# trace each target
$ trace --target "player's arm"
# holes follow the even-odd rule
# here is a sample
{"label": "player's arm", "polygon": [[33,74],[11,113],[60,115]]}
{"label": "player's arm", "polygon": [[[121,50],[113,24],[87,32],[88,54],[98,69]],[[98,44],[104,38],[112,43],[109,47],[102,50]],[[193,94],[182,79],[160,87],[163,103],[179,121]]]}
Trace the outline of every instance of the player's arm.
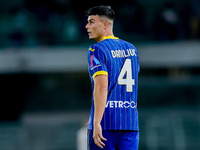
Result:
{"label": "player's arm", "polygon": [[103,140],[107,141],[106,140],[102,135],[102,129],[100,124],[104,113],[107,99],[108,83],[108,77],[105,75],[99,75],[94,78],[94,94],[93,92],[94,100],[95,111],[94,114],[94,123],[93,121],[94,126],[93,133],[93,137],[95,144],[101,148],[106,145],[101,141]]}

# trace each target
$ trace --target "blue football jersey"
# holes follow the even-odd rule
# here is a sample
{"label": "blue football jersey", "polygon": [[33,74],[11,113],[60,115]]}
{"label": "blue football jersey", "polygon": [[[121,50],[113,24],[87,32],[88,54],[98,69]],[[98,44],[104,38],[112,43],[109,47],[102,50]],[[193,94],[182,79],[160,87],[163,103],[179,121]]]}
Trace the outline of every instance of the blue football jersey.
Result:
{"label": "blue football jersey", "polygon": [[[106,105],[104,114],[102,119],[101,124],[103,130],[132,130],[139,131],[138,113],[137,106],[138,79],[138,74],[140,69],[139,62],[139,58],[137,49],[130,43],[113,36],[104,37],[102,41],[95,44],[90,47],[88,51],[88,67],[89,73],[91,80],[92,86],[92,90],[94,90],[94,78],[98,75],[104,75],[108,76],[108,93]],[[90,114],[89,121],[88,129],[93,129],[94,107],[93,95],[92,97],[92,105]]]}

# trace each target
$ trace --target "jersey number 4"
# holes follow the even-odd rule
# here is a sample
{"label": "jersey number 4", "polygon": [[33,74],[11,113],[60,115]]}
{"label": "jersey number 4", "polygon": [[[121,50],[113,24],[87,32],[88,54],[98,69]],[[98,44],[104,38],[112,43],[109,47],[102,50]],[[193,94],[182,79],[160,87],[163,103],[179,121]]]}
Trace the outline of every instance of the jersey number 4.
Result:
{"label": "jersey number 4", "polygon": [[135,85],[135,81],[136,80],[132,79],[132,70],[131,59],[126,59],[124,64],[119,75],[118,80],[118,84],[121,85],[126,85],[126,91],[128,92],[132,92],[133,90],[133,85]]}

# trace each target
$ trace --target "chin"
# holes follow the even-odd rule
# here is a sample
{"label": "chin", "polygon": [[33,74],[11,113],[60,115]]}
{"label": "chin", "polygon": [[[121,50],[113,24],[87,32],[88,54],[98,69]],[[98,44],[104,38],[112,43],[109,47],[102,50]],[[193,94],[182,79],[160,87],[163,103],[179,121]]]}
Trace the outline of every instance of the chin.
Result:
{"label": "chin", "polygon": [[95,40],[96,41],[100,38],[97,36],[89,36],[90,41],[91,40]]}
{"label": "chin", "polygon": [[90,40],[95,40],[95,38],[90,36],[89,37]]}

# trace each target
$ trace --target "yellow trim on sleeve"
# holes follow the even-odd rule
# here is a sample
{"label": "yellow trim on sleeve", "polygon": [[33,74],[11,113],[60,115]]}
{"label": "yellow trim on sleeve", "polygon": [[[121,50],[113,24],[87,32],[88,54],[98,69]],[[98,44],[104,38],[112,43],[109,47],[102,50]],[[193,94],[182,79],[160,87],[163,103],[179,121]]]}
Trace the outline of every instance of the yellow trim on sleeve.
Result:
{"label": "yellow trim on sleeve", "polygon": [[108,76],[108,72],[104,71],[97,71],[93,76],[93,81],[94,79],[97,75],[104,75]]}

